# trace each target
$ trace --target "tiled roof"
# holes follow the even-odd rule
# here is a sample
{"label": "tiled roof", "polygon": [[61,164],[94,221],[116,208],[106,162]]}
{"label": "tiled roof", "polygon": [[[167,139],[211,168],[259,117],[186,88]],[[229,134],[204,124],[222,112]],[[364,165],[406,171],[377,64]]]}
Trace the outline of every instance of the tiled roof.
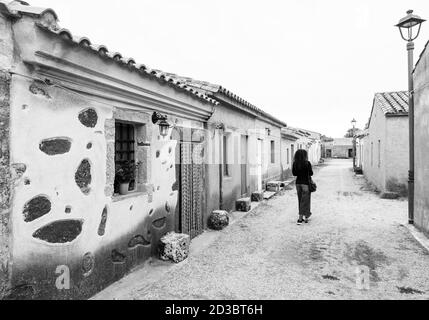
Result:
{"label": "tiled roof", "polygon": [[374,99],[374,104],[377,103],[385,114],[397,114],[408,113],[408,92],[404,91],[398,92],[392,92],[376,93]]}
{"label": "tiled roof", "polygon": [[112,59],[120,65],[137,71],[143,74],[146,74],[159,80],[167,82],[176,88],[187,92],[199,98],[215,105],[220,103],[212,97],[214,93],[219,93],[234,100],[249,110],[261,115],[283,126],[288,126],[284,122],[265,112],[222,86],[186,77],[179,76],[175,74],[161,71],[157,69],[153,69],[144,64],[139,64],[132,58],[123,57],[121,53],[113,51],[109,51],[106,46],[93,43],[89,38],[73,35],[70,30],[58,27],[57,21],[47,23],[42,19],[44,14],[48,13],[52,14],[55,19],[57,19],[57,15],[54,10],[47,8],[42,8],[34,7],[23,1],[10,1],[0,0],[0,12],[19,18],[22,15],[26,15],[41,18],[36,24],[39,28],[56,35],[79,46],[92,51],[103,58]]}
{"label": "tiled roof", "polygon": [[283,127],[285,128],[281,128],[281,133],[284,135],[293,137],[297,139],[299,139],[302,135],[303,134],[298,134],[297,130],[291,127]]}
{"label": "tiled roof", "polygon": [[[156,69],[152,69],[143,64],[139,64],[132,58],[123,57],[119,52],[109,51],[106,46],[92,43],[87,37],[82,37],[74,35],[67,29],[61,28],[56,23],[46,23],[41,19],[35,24],[40,28],[46,31],[54,34],[81,47],[85,48],[94,52],[103,58],[112,59],[120,65],[137,71],[143,74],[146,74],[161,81],[165,81],[181,91],[185,91],[203,100],[216,105],[220,103],[203,92],[205,91],[197,90],[195,87],[187,85],[187,83],[172,77],[167,73]],[[22,15],[27,15],[40,18],[47,13],[52,14],[56,20],[57,16],[54,10],[50,9],[34,7],[23,1],[8,1],[0,0],[0,12],[18,18]]]}
{"label": "tiled roof", "polygon": [[209,95],[217,94],[221,94],[237,102],[249,110],[257,113],[264,116],[277,123],[285,127],[287,126],[285,123],[252,104],[225,88],[220,85],[210,83],[206,81],[202,81],[194,79],[189,77],[185,77],[169,73],[170,76],[174,77],[180,81],[185,82],[186,84],[199,90],[203,90],[205,92]]}
{"label": "tiled roof", "polygon": [[293,127],[288,126],[287,128],[282,128],[282,131],[293,133],[297,135],[307,137],[311,139],[316,140],[321,139],[322,135],[320,133],[316,132],[306,129],[299,128]]}
{"label": "tiled roof", "polygon": [[6,1],[2,0],[1,2],[0,0],[0,11],[5,11],[8,15],[12,15],[13,16],[18,17],[22,14],[29,15],[40,16],[48,12],[52,13],[56,19],[58,18],[54,10],[53,10],[49,8],[43,8],[31,6],[26,2],[24,1]]}

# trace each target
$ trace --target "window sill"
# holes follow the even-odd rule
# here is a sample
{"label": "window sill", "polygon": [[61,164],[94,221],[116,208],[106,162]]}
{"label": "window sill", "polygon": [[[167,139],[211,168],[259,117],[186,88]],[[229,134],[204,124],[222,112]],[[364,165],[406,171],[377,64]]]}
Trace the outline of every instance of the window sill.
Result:
{"label": "window sill", "polygon": [[118,194],[114,194],[112,197],[112,202],[116,202],[131,198],[138,197],[146,195],[148,195],[147,192],[131,191],[127,194],[123,195]]}

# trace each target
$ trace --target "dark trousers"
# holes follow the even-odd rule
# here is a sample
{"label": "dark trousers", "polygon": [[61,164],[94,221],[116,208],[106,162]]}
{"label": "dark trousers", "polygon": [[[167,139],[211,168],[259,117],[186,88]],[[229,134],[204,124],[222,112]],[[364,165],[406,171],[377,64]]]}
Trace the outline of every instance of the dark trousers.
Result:
{"label": "dark trousers", "polygon": [[296,186],[298,198],[299,208],[299,214],[308,218],[311,214],[311,194],[309,190],[309,186],[304,184],[297,184]]}

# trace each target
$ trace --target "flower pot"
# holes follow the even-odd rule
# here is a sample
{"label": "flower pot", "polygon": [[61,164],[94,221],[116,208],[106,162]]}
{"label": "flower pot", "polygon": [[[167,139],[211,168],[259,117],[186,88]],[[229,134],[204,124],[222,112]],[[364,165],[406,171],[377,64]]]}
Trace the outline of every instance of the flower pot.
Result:
{"label": "flower pot", "polygon": [[124,195],[128,193],[129,189],[129,182],[122,182],[124,183],[120,183],[119,188],[119,193],[120,195]]}

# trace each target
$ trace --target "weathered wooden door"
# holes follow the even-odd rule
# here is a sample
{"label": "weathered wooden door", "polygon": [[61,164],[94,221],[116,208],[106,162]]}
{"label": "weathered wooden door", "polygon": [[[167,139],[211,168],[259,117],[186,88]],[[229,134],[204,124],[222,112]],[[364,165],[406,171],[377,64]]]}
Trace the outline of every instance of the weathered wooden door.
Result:
{"label": "weathered wooden door", "polygon": [[248,136],[242,134],[241,139],[241,162],[240,160],[241,168],[241,195],[242,197],[246,197],[248,192],[247,187],[247,180],[248,182],[247,175],[248,155]]}
{"label": "weathered wooden door", "polygon": [[262,143],[263,143],[262,139],[257,139],[257,152],[256,156],[257,172],[257,190],[262,190],[262,155],[263,147]]}
{"label": "weathered wooden door", "polygon": [[180,152],[181,154],[181,170],[180,207],[180,222],[181,232],[187,234],[192,238],[202,233],[203,229],[202,208],[203,184],[203,174],[204,166],[198,155],[200,155],[202,151],[202,145],[199,143],[185,142],[181,142]]}

